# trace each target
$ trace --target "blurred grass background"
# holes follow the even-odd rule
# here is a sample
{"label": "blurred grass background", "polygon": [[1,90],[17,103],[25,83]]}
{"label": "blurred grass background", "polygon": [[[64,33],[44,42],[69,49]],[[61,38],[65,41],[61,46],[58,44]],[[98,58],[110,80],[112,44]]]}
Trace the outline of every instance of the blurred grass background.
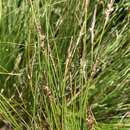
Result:
{"label": "blurred grass background", "polygon": [[130,126],[129,122],[130,100],[130,87],[129,89],[130,81],[130,27],[130,4],[129,0],[0,0],[0,118],[1,122],[8,122],[14,130],[87,130],[127,130]]}

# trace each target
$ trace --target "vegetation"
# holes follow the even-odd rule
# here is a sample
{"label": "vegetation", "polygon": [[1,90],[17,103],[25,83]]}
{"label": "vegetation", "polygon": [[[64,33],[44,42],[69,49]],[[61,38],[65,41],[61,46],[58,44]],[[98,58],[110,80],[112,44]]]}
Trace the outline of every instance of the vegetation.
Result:
{"label": "vegetation", "polygon": [[130,126],[129,121],[130,93],[130,37],[130,1],[128,0],[0,0],[0,114],[1,126],[5,121],[9,123],[13,130],[95,130],[127,130]]}

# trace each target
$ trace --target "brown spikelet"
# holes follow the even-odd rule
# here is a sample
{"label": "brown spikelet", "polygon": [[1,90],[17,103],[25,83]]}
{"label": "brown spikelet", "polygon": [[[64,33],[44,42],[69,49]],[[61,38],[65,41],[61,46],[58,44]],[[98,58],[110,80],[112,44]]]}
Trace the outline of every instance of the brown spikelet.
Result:
{"label": "brown spikelet", "polygon": [[92,111],[90,105],[87,110],[87,117],[86,122],[87,120],[87,126],[88,130],[93,130],[94,126],[94,119]]}
{"label": "brown spikelet", "polygon": [[49,100],[49,101],[53,101],[52,100],[54,101],[54,97],[53,98],[52,92],[48,85],[43,85],[43,91],[45,95]]}
{"label": "brown spikelet", "polygon": [[44,48],[44,44],[45,36],[43,32],[42,27],[40,23],[37,23],[36,26],[37,31],[39,35],[40,43],[40,47],[43,48]]}
{"label": "brown spikelet", "polygon": [[98,70],[99,63],[99,59],[98,57],[92,67],[91,77],[93,78],[96,74]]}
{"label": "brown spikelet", "polygon": [[64,76],[65,78],[69,69],[67,68],[69,68],[72,61],[72,53],[74,48],[73,45],[73,37],[72,37],[69,45],[66,59],[65,66],[65,71]]}
{"label": "brown spikelet", "polygon": [[[45,37],[41,24],[39,19],[36,19],[36,16],[34,16],[34,20],[36,28],[37,33],[38,32],[40,43],[40,47],[43,48],[44,48],[44,43]],[[32,10],[34,8],[33,5],[32,1],[34,0],[28,0],[28,1],[31,5]],[[36,15],[36,14],[35,13],[35,15]]]}
{"label": "brown spikelet", "polygon": [[108,22],[109,17],[112,11],[114,10],[113,7],[114,0],[109,0],[109,2],[107,6],[107,9],[105,10],[106,22]]}

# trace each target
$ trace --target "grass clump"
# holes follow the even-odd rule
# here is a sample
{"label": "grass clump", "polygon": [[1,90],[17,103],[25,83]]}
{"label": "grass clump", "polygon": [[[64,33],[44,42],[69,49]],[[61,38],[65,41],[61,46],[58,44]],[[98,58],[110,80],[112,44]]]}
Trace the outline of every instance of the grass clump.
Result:
{"label": "grass clump", "polygon": [[[11,124],[12,128],[18,130],[22,129],[33,130],[39,130],[43,129],[52,130],[100,130],[105,129],[126,130],[129,113],[130,100],[129,91],[130,78],[129,67],[130,58],[129,49],[130,42],[129,40],[130,28],[129,21],[130,23],[129,10],[130,2],[126,0],[119,1],[115,0],[79,0],[47,0],[6,0],[4,1],[0,1],[0,52],[0,84],[1,88],[0,97],[0,119],[3,121],[7,121]],[[122,125],[125,121],[126,125]]]}

